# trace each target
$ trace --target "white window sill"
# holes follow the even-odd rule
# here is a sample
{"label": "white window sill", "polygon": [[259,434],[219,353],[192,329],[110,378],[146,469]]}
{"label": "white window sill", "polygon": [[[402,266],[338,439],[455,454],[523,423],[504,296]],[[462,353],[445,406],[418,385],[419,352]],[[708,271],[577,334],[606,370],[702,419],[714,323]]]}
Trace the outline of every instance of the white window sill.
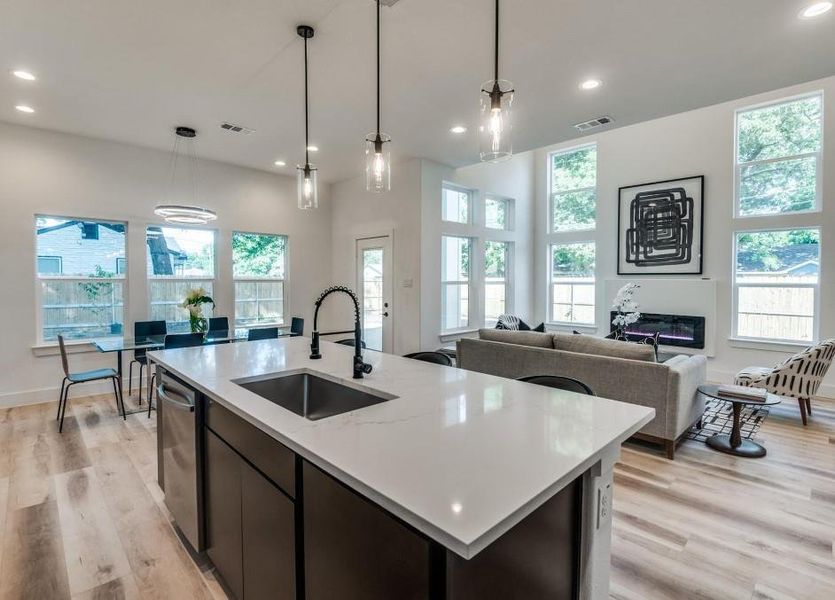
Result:
{"label": "white window sill", "polygon": [[728,340],[730,346],[740,348],[779,352],[783,353],[788,352],[794,353],[804,349],[815,343],[813,342],[799,342],[781,341],[759,340],[741,338],[729,337]]}
{"label": "white window sill", "polygon": [[546,322],[546,330],[553,331],[574,330],[572,329],[583,330],[590,332],[596,332],[599,327],[595,324],[587,324],[556,322]]}
{"label": "white window sill", "polygon": [[[31,346],[32,353],[37,357],[55,356],[60,354],[60,349],[57,342],[43,342]],[[86,353],[91,352],[97,352],[91,341],[74,341],[72,342],[65,342],[65,347],[68,354]]]}
{"label": "white window sill", "polygon": [[446,343],[444,342],[454,341],[466,336],[469,334],[473,334],[478,332],[478,329],[471,329],[467,328],[467,329],[452,330],[441,332],[438,335],[440,341]]}

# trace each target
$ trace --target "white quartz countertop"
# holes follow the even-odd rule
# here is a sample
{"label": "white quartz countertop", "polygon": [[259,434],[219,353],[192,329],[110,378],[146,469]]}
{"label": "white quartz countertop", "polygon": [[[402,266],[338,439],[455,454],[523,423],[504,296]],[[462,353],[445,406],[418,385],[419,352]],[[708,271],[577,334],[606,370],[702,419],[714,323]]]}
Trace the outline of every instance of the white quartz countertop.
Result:
{"label": "white quartz countertop", "polygon": [[[654,409],[548,388],[469,371],[441,366],[367,350],[363,357],[375,370],[363,380],[352,380],[353,348],[322,341],[322,360],[309,360],[309,338],[299,337],[150,352],[149,356],[218,402],[429,537],[463,557],[471,558],[585,471],[653,418]],[[363,409],[315,421],[308,420],[237,385],[233,380],[305,370],[352,387],[391,394],[398,397]]]}

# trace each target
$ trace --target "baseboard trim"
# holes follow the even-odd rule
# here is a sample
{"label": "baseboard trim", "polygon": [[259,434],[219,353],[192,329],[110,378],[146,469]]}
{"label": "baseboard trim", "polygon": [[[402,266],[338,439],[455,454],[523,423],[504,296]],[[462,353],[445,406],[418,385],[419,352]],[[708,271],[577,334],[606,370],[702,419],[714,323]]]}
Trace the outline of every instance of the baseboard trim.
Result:
{"label": "baseboard trim", "polygon": [[[50,402],[57,402],[60,391],[60,385],[53,387],[0,394],[0,408],[9,408],[19,406],[25,406]],[[83,384],[77,384],[71,387],[70,398],[102,394],[113,394],[113,389],[111,381],[99,381]],[[133,378],[132,387],[135,392],[139,383],[139,376]],[[124,380],[124,389],[127,394],[127,381]]]}

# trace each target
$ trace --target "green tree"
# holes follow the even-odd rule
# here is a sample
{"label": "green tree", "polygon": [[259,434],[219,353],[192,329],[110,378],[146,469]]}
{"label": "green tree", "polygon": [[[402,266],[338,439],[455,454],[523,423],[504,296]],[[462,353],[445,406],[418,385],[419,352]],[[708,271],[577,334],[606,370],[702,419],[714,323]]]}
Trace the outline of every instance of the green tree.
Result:
{"label": "green tree", "polygon": [[286,248],[286,240],[284,236],[241,233],[234,233],[232,241],[234,272],[235,276],[246,277],[275,277],[280,278],[284,276],[284,256]]}
{"label": "green tree", "polygon": [[821,141],[821,103],[819,95],[788,103],[747,111],[738,116],[738,163],[743,164],[740,170],[739,192],[740,214],[770,214],[813,209],[816,191],[816,157],[812,156],[748,165],[743,163],[776,159],[820,151]]}
{"label": "green tree", "polygon": [[596,147],[587,147],[576,151],[554,155],[552,159],[552,173],[551,182],[553,231],[568,231],[588,228],[594,226],[596,218],[596,189],[597,152]]}
{"label": "green tree", "polygon": [[593,244],[585,243],[554,245],[552,269],[555,276],[574,277],[589,277],[594,275],[595,261],[595,250]]}

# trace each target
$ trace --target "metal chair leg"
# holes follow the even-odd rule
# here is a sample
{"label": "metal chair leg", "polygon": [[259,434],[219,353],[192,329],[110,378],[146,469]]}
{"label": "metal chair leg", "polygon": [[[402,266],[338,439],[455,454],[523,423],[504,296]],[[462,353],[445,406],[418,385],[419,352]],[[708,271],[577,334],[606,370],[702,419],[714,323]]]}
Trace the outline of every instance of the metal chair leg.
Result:
{"label": "metal chair leg", "polygon": [[[131,360],[129,364],[129,397],[132,393],[132,368],[135,361]],[[140,395],[141,393],[141,380],[140,381]],[[141,363],[140,365],[140,374],[141,372]],[[140,377],[141,378],[141,374]]]}
{"label": "metal chair leg", "polygon": [[113,377],[112,380],[114,388],[115,398],[116,400],[117,412],[121,412],[124,420],[126,420],[126,414],[122,390],[122,381],[117,377]]}
{"label": "metal chair leg", "polygon": [[64,389],[67,382],[67,378],[66,377],[62,380],[61,389],[59,395],[58,408],[56,416],[56,420],[60,419],[62,400],[63,402]]}
{"label": "metal chair leg", "polygon": [[149,403],[148,412],[148,418],[150,419],[151,415],[152,407],[153,392],[155,379],[155,374],[152,374],[150,383],[150,387],[148,391],[148,405]]}
{"label": "metal chair leg", "polygon": [[142,403],[142,388],[143,376],[144,364],[139,362],[140,367],[139,368],[139,381],[138,386],[139,402],[140,407]]}
{"label": "metal chair leg", "polygon": [[64,419],[66,408],[68,401],[68,395],[70,387],[75,383],[70,382],[64,390],[64,396],[62,405],[62,409],[60,412],[59,429],[59,433],[62,433]]}

